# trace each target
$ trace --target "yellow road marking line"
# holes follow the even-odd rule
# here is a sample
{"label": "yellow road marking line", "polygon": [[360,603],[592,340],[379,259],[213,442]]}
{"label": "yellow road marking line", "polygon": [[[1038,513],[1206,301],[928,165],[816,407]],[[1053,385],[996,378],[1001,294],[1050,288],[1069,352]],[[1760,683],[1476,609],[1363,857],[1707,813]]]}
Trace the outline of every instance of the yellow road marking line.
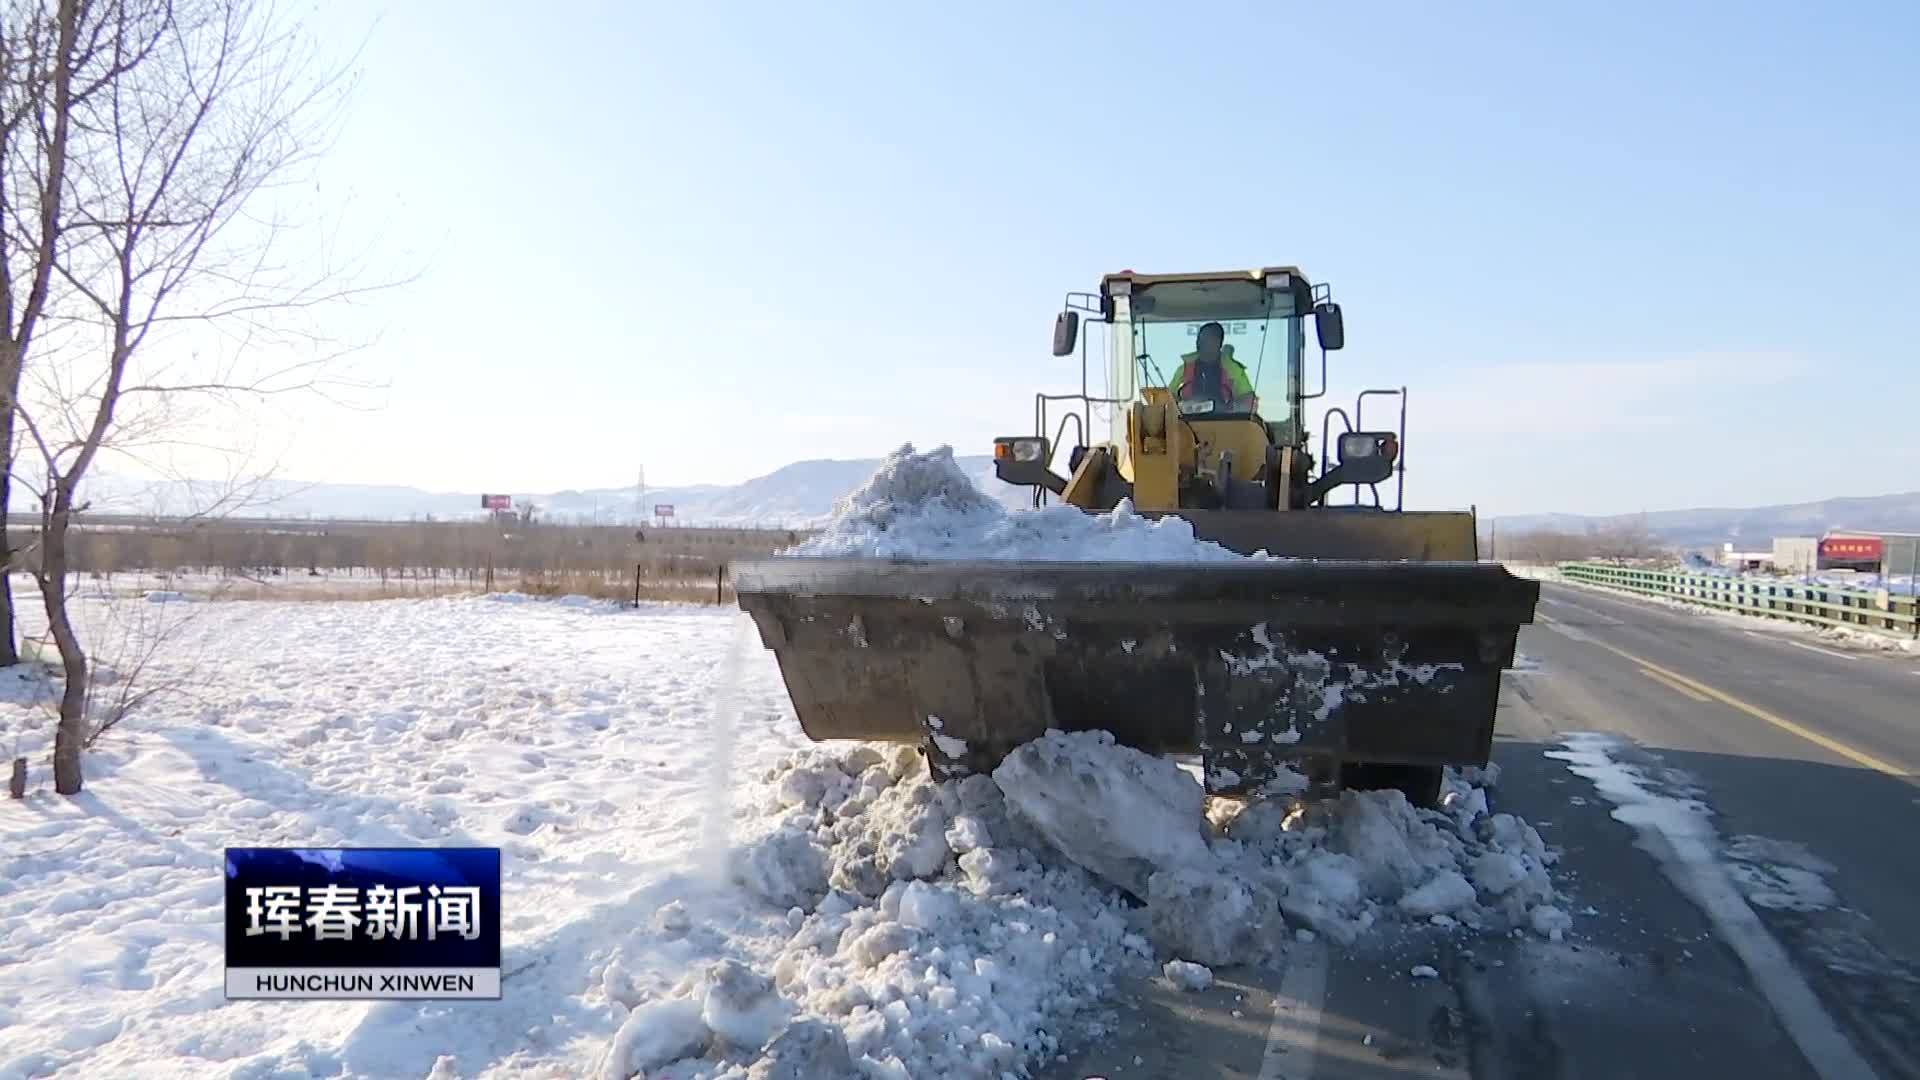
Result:
{"label": "yellow road marking line", "polygon": [[1705,703],[1714,700],[1704,694],[1649,668],[1643,666],[1638,669],[1642,674],[1682,695],[1699,702]]}
{"label": "yellow road marking line", "polygon": [[[1672,681],[1824,748],[1833,753],[1865,767],[1899,778],[1915,775],[1915,770],[1908,769],[1856,749],[1849,745],[1767,711],[1708,685],[1640,658],[1610,644],[1588,637],[1588,641],[1631,662],[1649,674],[1657,673]],[[1536,612],[1536,618],[1551,622],[1555,620]]]}

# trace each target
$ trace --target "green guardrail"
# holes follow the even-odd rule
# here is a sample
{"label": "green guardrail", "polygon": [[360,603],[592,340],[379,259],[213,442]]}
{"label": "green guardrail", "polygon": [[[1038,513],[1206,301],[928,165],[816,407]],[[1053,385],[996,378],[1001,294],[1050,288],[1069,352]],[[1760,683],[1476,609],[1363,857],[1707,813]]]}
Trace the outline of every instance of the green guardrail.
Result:
{"label": "green guardrail", "polygon": [[1751,578],[1725,577],[1643,569],[1595,563],[1562,563],[1558,572],[1569,581],[1722,609],[1746,615],[1897,636],[1920,637],[1920,598],[1892,594],[1885,589],[1865,589]]}

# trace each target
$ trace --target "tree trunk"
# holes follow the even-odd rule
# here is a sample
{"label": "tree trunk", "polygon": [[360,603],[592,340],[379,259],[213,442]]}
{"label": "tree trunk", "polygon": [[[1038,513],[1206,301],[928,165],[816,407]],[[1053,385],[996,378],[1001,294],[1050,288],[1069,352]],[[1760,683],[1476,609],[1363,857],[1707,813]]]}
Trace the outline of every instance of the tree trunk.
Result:
{"label": "tree trunk", "polygon": [[[13,633],[13,528],[8,521],[8,513],[13,501],[13,483],[8,474],[8,469],[12,469],[12,461],[4,461],[4,454],[0,457],[0,496],[0,535],[5,537],[0,542],[0,667],[11,667],[19,662],[19,642]],[[6,427],[13,427],[13,410],[8,408]]]}
{"label": "tree trunk", "polygon": [[9,517],[11,505],[11,473],[14,465],[16,412],[15,405],[20,373],[18,347],[10,341],[0,351],[0,667],[17,665],[19,661],[14,608],[12,603],[10,583],[14,552]]}
{"label": "tree trunk", "polygon": [[87,737],[85,709],[88,672],[87,658],[68,617],[65,588],[67,573],[67,536],[71,513],[71,492],[63,484],[56,489],[53,509],[44,516],[41,567],[38,577],[50,629],[61,658],[65,679],[53,756],[55,792],[65,795],[78,794],[83,786],[81,756]]}

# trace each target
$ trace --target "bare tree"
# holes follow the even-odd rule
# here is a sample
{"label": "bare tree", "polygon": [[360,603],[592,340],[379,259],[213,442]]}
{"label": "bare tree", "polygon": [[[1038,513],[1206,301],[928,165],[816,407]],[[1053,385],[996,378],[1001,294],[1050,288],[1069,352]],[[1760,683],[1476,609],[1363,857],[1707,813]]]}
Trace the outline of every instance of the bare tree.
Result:
{"label": "bare tree", "polygon": [[[42,261],[28,299],[37,297],[40,345],[30,363],[20,348],[1,356],[0,380],[13,379],[12,405],[35,468],[11,471],[41,499],[39,543],[31,561],[65,677],[53,759],[56,792],[71,794],[82,788],[81,752],[87,740],[88,659],[67,612],[71,528],[88,472],[102,453],[165,445],[206,416],[196,410],[245,405],[267,395],[322,388],[334,352],[313,327],[314,310],[360,291],[343,287],[344,272],[309,254],[285,251],[292,224],[275,206],[281,186],[297,180],[325,142],[347,86],[342,71],[319,69],[307,36],[266,4],[246,0],[17,0],[8,15],[8,43],[24,35],[25,112],[19,172],[35,182]],[[246,497],[243,484],[213,500],[214,504]],[[16,339],[21,313],[7,319]]]}
{"label": "bare tree", "polygon": [[[6,519],[11,509],[12,478],[17,440],[15,418],[22,371],[47,311],[60,235],[60,195],[65,185],[73,103],[75,61],[84,59],[79,40],[78,4],[69,0],[51,7],[30,0],[8,3],[0,20],[0,573],[11,571],[15,553]],[[0,665],[19,663],[11,590],[0,587]]]}

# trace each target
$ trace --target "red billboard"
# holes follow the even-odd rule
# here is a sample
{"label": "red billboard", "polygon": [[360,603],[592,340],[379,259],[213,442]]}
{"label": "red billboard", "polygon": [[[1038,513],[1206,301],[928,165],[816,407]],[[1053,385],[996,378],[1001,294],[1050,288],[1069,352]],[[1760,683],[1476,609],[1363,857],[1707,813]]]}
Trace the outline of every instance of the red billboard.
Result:
{"label": "red billboard", "polygon": [[512,500],[510,495],[504,495],[482,494],[481,499],[482,509],[500,511],[511,509]]}
{"label": "red billboard", "polygon": [[1819,545],[1819,559],[1824,563],[1838,562],[1847,563],[1878,563],[1883,557],[1884,543],[1880,537],[1842,536],[1822,538]]}

